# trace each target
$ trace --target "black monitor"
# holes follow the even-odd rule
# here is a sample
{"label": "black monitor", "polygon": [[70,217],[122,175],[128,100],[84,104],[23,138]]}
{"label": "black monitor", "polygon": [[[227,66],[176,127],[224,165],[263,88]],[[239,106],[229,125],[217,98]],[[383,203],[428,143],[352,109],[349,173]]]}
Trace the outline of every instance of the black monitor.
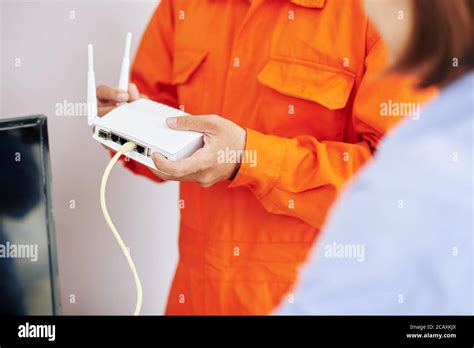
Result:
{"label": "black monitor", "polygon": [[50,181],[51,179],[46,116],[32,116],[18,118],[0,119],[0,315],[50,315],[59,314],[60,310],[59,291],[57,273],[57,260],[54,227],[52,211]]}

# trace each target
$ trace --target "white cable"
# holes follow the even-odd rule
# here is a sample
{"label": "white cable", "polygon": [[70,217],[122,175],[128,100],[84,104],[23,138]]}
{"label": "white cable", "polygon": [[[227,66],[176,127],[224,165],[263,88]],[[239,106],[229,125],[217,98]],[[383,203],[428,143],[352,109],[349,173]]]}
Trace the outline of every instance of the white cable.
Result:
{"label": "white cable", "polygon": [[116,239],[127,261],[135,282],[137,294],[137,300],[134,315],[139,315],[141,309],[143,296],[141,283],[137,273],[135,265],[131,257],[129,252],[122,239],[112,222],[106,206],[105,195],[106,186],[109,175],[113,167],[121,156],[126,153],[132,151],[136,148],[136,144],[131,142],[127,142],[120,148],[110,161],[105,170],[102,178],[100,190],[100,203],[103,214],[108,226]]}

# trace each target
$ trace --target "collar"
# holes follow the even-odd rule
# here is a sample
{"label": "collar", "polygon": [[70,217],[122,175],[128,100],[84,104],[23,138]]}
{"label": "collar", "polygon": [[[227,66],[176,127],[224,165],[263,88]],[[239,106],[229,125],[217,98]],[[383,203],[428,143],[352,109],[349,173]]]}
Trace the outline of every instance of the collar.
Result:
{"label": "collar", "polygon": [[[327,0],[289,0],[289,2],[299,6],[310,8],[322,8],[324,7]],[[216,1],[218,0],[213,0]]]}
{"label": "collar", "polygon": [[326,0],[290,0],[291,3],[301,6],[311,8],[322,8],[325,6]]}

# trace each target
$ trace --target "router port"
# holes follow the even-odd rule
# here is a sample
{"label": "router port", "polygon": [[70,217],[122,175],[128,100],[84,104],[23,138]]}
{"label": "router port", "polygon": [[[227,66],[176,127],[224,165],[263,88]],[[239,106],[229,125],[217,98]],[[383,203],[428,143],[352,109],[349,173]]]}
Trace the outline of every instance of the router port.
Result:
{"label": "router port", "polygon": [[137,144],[135,151],[139,153],[140,154],[144,155],[145,153],[145,149],[146,151],[145,147],[142,146]]}
{"label": "router port", "polygon": [[120,137],[117,135],[113,133],[111,133],[110,137],[113,142],[118,143],[118,141]]}
{"label": "router port", "polygon": [[127,143],[127,139],[120,137],[119,138],[119,142],[122,146],[123,145],[126,143]]}
{"label": "router port", "polygon": [[102,129],[101,128],[98,132],[98,137],[102,138],[106,140],[108,140],[110,136],[110,133]]}

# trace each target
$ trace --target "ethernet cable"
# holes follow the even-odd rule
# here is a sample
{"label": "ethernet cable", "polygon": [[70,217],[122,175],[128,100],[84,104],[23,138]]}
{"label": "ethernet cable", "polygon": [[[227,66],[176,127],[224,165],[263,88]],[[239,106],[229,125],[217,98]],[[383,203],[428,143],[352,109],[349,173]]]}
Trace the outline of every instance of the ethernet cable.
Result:
{"label": "ethernet cable", "polygon": [[120,157],[126,153],[134,150],[137,146],[132,142],[127,142],[120,148],[110,161],[105,170],[102,178],[100,190],[100,203],[103,215],[108,226],[118,243],[127,261],[135,282],[137,294],[136,306],[135,308],[134,315],[139,315],[141,309],[143,296],[141,283],[134,263],[127,248],[111,219],[106,206],[105,195],[106,186],[109,175],[112,169]]}

